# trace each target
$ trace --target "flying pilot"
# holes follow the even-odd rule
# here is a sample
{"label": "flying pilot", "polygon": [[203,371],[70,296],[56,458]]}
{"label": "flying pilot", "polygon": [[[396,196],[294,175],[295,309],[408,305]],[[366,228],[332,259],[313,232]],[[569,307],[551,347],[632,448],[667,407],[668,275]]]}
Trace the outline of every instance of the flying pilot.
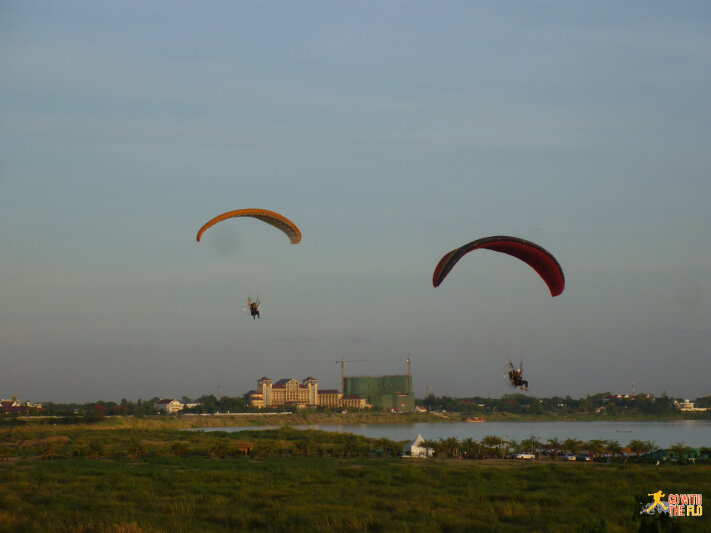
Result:
{"label": "flying pilot", "polygon": [[511,362],[509,362],[509,367],[508,376],[510,383],[512,387],[519,387],[523,390],[528,391],[528,381],[522,378],[522,363],[518,369],[515,368]]}
{"label": "flying pilot", "polygon": [[259,310],[260,306],[259,298],[258,300],[252,301],[249,297],[247,302],[250,312],[251,315],[253,319],[260,318],[261,318]]}

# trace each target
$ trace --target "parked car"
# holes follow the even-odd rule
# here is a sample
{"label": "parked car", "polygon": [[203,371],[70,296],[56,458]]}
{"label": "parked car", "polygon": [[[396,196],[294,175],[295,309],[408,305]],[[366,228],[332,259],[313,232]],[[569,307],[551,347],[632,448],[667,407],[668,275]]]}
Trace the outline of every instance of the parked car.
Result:
{"label": "parked car", "polygon": [[577,455],[575,460],[578,461],[584,461],[582,462],[588,461],[588,463],[591,459],[589,455],[584,454],[580,454],[578,455]]}
{"label": "parked car", "polygon": [[530,453],[525,452],[527,453],[518,453],[515,455],[515,459],[530,460],[531,460],[535,459],[535,455]]}

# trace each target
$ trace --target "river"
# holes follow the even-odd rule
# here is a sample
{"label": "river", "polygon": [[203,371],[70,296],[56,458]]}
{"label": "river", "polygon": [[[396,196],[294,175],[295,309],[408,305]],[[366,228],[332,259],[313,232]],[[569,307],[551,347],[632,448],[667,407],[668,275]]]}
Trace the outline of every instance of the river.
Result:
{"label": "river", "polygon": [[[693,447],[711,446],[711,421],[686,420],[682,421],[628,421],[606,422],[521,422],[443,423],[377,424],[343,425],[339,424],[311,425],[293,425],[297,429],[313,429],[334,432],[346,432],[373,438],[386,438],[397,441],[411,441],[420,433],[426,440],[437,440],[441,438],[455,437],[460,440],[470,437],[478,441],[489,435],[494,435],[504,439],[521,441],[534,436],[545,443],[548,439],[557,438],[562,441],[568,438],[574,438],[584,441],[595,440],[616,440],[624,447],[632,440],[650,441],[659,447],[666,448],[678,443]],[[273,429],[281,426],[244,426],[227,428],[210,428],[203,431],[237,431],[267,429]]]}

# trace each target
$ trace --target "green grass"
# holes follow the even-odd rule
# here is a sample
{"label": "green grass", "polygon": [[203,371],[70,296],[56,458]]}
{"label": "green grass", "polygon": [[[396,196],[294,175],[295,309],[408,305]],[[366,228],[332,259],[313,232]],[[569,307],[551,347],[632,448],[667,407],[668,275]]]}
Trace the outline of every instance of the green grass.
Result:
{"label": "green grass", "polygon": [[[103,531],[117,532],[200,531],[540,531],[580,531],[582,526],[605,520],[608,532],[632,531],[639,527],[632,521],[635,495],[657,491],[711,493],[711,466],[613,465],[497,462],[449,460],[416,460],[361,458],[324,458],[218,459],[202,457],[151,457],[139,461],[132,459],[17,460],[0,464],[0,531],[52,532]],[[682,518],[683,531],[708,531],[708,518]]]}
{"label": "green grass", "polygon": [[[345,434],[295,430],[290,428],[235,433],[182,431],[165,427],[153,429],[138,425],[132,428],[29,425],[0,429],[0,449],[9,459],[0,463],[0,532],[103,532],[116,533],[264,531],[425,531],[582,532],[604,520],[606,532],[638,531],[640,525],[633,521],[636,497],[658,491],[711,494],[711,465],[609,464],[554,462],[549,459],[532,462],[446,459],[423,460],[373,457],[375,448],[401,449],[400,443]],[[710,531],[708,517],[674,519],[684,532]],[[255,457],[239,456],[238,443],[253,444]]]}

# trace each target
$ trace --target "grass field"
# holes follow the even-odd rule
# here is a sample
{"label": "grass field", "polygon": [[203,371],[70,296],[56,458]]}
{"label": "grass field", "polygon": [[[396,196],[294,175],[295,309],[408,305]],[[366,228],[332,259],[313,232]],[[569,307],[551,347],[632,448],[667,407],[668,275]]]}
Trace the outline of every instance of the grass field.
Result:
{"label": "grass field", "polygon": [[[488,463],[455,460],[411,461],[392,459],[274,458],[266,460],[159,457],[142,460],[121,460],[18,461],[0,466],[0,531],[52,532],[77,531],[153,532],[166,531],[545,531],[581,531],[604,520],[606,531],[635,531],[638,526],[633,521],[635,495],[658,491],[708,493],[711,488],[711,466],[657,468],[646,465],[604,465]],[[708,518],[677,518],[685,531],[708,531]]]}
{"label": "grass field", "polygon": [[[0,532],[50,532],[297,531],[452,531],[524,531],[619,532],[638,531],[640,524],[634,521],[637,496],[654,492],[711,494],[711,465],[608,464],[555,462],[549,459],[526,462],[506,460],[416,459],[376,456],[371,452],[379,446],[391,454],[400,444],[357,436],[288,429],[235,433],[182,431],[171,429],[116,429],[76,426],[32,426],[0,430],[0,448],[7,460],[0,463]],[[708,517],[673,519],[682,532],[711,531]],[[241,456],[238,446],[248,441],[254,457]]]}

